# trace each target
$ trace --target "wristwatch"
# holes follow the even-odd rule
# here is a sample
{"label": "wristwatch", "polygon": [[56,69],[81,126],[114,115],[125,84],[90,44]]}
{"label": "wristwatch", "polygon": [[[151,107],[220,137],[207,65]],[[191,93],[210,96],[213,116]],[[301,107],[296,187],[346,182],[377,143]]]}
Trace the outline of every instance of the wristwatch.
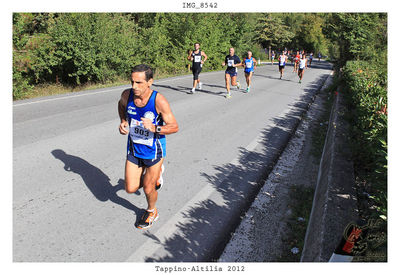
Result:
{"label": "wristwatch", "polygon": [[161,131],[161,126],[156,126],[156,133],[160,133]]}

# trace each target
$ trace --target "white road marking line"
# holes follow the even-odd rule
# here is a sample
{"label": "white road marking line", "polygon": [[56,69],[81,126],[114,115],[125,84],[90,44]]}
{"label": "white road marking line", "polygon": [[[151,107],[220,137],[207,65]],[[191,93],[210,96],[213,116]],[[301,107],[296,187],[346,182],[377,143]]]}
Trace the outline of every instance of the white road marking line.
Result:
{"label": "white road marking line", "polygon": [[116,88],[104,90],[105,91],[92,92],[84,94],[81,94],[69,96],[64,96],[64,97],[48,99],[31,102],[24,103],[18,104],[14,104],[13,107],[15,107],[27,105],[40,103],[52,101],[67,99],[79,97],[99,94],[121,89],[121,86],[120,88]]}
{"label": "white road marking line", "polygon": [[[85,94],[81,94],[56,98],[41,100],[36,101],[32,102],[23,103],[19,104],[14,104],[13,107],[23,106],[28,105],[41,103],[59,100],[69,99],[79,97],[98,94],[105,93],[112,91],[119,90],[122,88],[120,87],[118,88],[109,89],[102,91],[94,92],[90,92]],[[158,81],[153,84],[157,84],[156,85],[159,83],[171,81],[175,80],[179,80],[187,78],[192,77],[192,75],[186,75],[186,76],[178,78],[170,78],[163,80]],[[217,72],[211,72],[211,74],[215,73]]]}

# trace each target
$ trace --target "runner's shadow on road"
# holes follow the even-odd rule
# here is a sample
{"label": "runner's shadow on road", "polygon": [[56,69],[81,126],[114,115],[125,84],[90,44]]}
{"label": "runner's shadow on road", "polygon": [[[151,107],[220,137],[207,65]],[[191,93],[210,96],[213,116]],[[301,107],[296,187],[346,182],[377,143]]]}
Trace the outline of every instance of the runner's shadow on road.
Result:
{"label": "runner's shadow on road", "polygon": [[[224,91],[217,92],[204,89],[205,85],[206,86],[214,88],[218,88],[225,89],[225,87],[216,85],[203,84],[203,89],[196,89],[196,92],[200,93],[204,93],[217,96],[225,96],[226,92]],[[163,85],[153,84],[154,87],[159,87],[174,90],[182,93],[189,94],[192,88],[192,87],[177,86],[175,87],[168,85]]]}
{"label": "runner's shadow on road", "polygon": [[265,78],[284,81],[290,82],[294,82],[293,81],[285,78],[285,74],[284,77],[281,79],[278,77],[269,76],[267,75],[253,74],[253,76],[255,76]]}
{"label": "runner's shadow on road", "polygon": [[169,89],[180,92],[185,93],[190,89],[192,88],[179,86],[176,87],[168,85],[153,84],[152,86],[157,87],[166,88],[164,89]]}
{"label": "runner's shadow on road", "polygon": [[98,168],[94,166],[85,160],[79,157],[65,153],[62,149],[56,149],[51,152],[55,158],[60,160],[64,163],[64,167],[65,171],[72,172],[77,174],[81,176],[86,186],[96,198],[100,201],[105,202],[109,200],[112,202],[135,212],[137,219],[143,212],[143,210],[138,208],[127,200],[118,196],[117,192],[124,189],[124,180],[122,179],[119,180],[117,185],[113,186],[110,181],[110,178],[105,174]]}
{"label": "runner's shadow on road", "polygon": [[[226,87],[224,86],[216,85],[204,84],[203,82],[203,89],[198,90],[196,89],[197,92],[200,92],[212,95],[218,96],[225,97],[226,93]],[[208,87],[212,88],[223,89],[221,92],[221,90],[217,92],[215,91],[211,91],[204,89],[204,87]]]}

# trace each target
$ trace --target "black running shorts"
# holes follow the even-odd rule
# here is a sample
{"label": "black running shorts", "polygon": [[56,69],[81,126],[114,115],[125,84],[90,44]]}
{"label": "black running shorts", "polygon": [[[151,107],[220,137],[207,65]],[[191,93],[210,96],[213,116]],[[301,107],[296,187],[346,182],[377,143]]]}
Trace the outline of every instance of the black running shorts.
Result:
{"label": "black running shorts", "polygon": [[202,67],[194,67],[192,68],[193,76],[194,80],[198,80],[199,79],[199,75],[202,69]]}

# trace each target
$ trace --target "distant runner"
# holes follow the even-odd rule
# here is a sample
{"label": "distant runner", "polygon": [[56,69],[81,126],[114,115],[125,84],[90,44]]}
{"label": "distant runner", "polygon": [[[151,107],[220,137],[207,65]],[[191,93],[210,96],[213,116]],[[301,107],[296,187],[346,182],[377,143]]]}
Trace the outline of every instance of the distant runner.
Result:
{"label": "distant runner", "polygon": [[247,86],[246,92],[250,92],[251,79],[255,68],[256,68],[257,62],[253,56],[252,58],[252,52],[250,51],[248,51],[247,56],[243,61],[242,65],[246,68],[244,70]]}
{"label": "distant runner", "polygon": [[273,66],[275,57],[275,52],[273,51],[272,50],[271,57],[271,63]]}
{"label": "distant runner", "polygon": [[313,53],[311,52],[309,56],[309,62],[310,68],[312,63],[313,57]]}
{"label": "distant runner", "polygon": [[[202,83],[200,82],[199,75],[202,69],[202,66],[207,59],[207,55],[202,51],[200,50],[200,46],[199,42],[194,44],[195,49],[194,51],[190,51],[188,58],[188,60],[192,61],[193,82],[193,86],[192,91],[188,92],[194,94],[196,86],[198,85],[198,89],[202,89]],[[201,58],[205,57],[204,58],[204,59]]]}
{"label": "distant runner", "polygon": [[278,60],[279,64],[280,79],[282,79],[284,71],[285,66],[288,58],[285,53],[286,52],[282,52],[282,54],[280,55]]}
{"label": "distant runner", "polygon": [[232,86],[237,86],[238,91],[240,88],[240,83],[237,79],[237,67],[242,65],[241,62],[240,58],[236,55],[233,53],[235,52],[233,47],[232,46],[229,50],[229,55],[225,56],[225,60],[222,64],[222,66],[227,66],[227,68],[225,72],[225,81],[227,92],[226,98],[231,98],[230,87],[230,81]]}
{"label": "distant runner", "polygon": [[125,189],[127,193],[133,193],[142,187],[144,191],[148,205],[147,209],[144,214],[135,226],[140,229],[145,229],[151,226],[158,219],[159,215],[156,205],[158,194],[158,190],[162,181],[162,171],[163,163],[166,153],[166,140],[165,135],[176,133],[178,130],[178,125],[168,102],[164,96],[156,91],[150,90],[153,83],[153,70],[147,65],[142,64],[134,67],[131,72],[131,79],[132,87],[123,91],[118,104],[118,111],[120,119],[119,132],[123,135],[128,135],[127,156],[125,164]]}
{"label": "distant runner", "polygon": [[297,72],[298,70],[299,62],[300,60],[300,56],[299,51],[297,51],[294,59],[294,68],[293,72]]}
{"label": "distant runner", "polygon": [[307,67],[307,61],[305,53],[304,55],[303,53],[302,58],[299,63],[298,75],[299,77],[299,83],[301,83],[304,73],[304,69],[308,68]]}
{"label": "distant runner", "polygon": [[292,65],[293,63],[295,58],[295,54],[294,53],[289,51],[287,55],[288,55],[291,62]]}

